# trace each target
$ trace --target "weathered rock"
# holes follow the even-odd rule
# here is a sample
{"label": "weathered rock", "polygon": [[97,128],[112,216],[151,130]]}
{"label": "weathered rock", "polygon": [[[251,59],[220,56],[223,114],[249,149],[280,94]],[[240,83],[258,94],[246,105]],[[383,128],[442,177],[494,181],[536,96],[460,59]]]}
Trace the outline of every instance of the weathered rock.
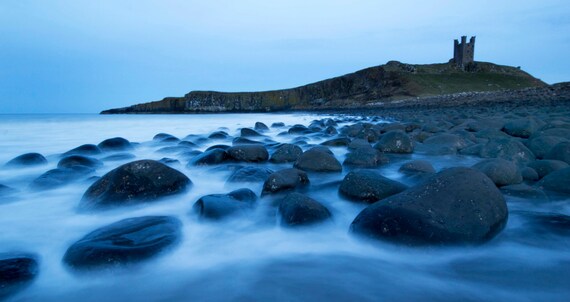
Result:
{"label": "weathered rock", "polygon": [[240,136],[243,137],[257,137],[262,136],[260,133],[255,130],[248,128],[242,128],[240,131]]}
{"label": "weathered rock", "polygon": [[62,154],[63,158],[64,157],[72,155],[79,155],[92,156],[101,154],[101,149],[95,145],[91,144],[85,144],[70,150]]}
{"label": "weathered rock", "polygon": [[528,164],[528,168],[529,167],[535,170],[538,174],[538,178],[540,179],[544,177],[550,173],[557,170],[563,169],[569,167],[569,165],[565,162],[557,160],[538,160]]}
{"label": "weathered rock", "polygon": [[133,149],[131,143],[127,140],[123,138],[119,137],[117,137],[113,138],[107,139],[99,143],[98,146],[102,151],[123,151]]}
{"label": "weathered rock", "polygon": [[254,126],[254,130],[259,131],[268,131],[269,129],[269,127],[263,123],[261,122],[256,122]]}
{"label": "weathered rock", "polygon": [[230,159],[241,162],[263,162],[269,160],[269,154],[266,148],[261,145],[254,144],[250,145],[239,145],[233,146],[226,150],[228,154]]}
{"label": "weathered rock", "polygon": [[332,147],[336,147],[347,146],[349,145],[351,141],[350,139],[345,137],[340,137],[342,138],[336,138],[328,140],[320,144],[320,145]]}
{"label": "weathered rock", "polygon": [[37,190],[49,190],[58,188],[63,186],[80,180],[86,177],[95,171],[94,169],[88,167],[82,166],[74,166],[67,168],[59,168],[50,170],[44,173],[32,181],[30,188]]}
{"label": "weathered rock", "polygon": [[[537,187],[545,191],[548,193],[553,193],[553,195],[570,195],[570,168],[566,168],[559,170],[555,171],[547,175],[541,180],[537,183]],[[552,196],[551,194],[548,196]]]}
{"label": "weathered rock", "polygon": [[550,136],[537,136],[537,137],[530,139],[527,144],[528,147],[538,159],[542,159],[557,145],[563,142],[567,142],[568,140],[564,138],[560,137]]}
{"label": "weathered rock", "polygon": [[537,123],[534,119],[524,118],[510,121],[506,123],[502,129],[506,133],[512,136],[516,137],[527,138],[537,131],[538,127]]}
{"label": "weathered rock", "polygon": [[212,146],[211,146],[206,149],[205,151],[209,151],[215,149],[219,149],[226,150],[230,148],[232,146],[221,144],[217,144]]}
{"label": "weathered rock", "polygon": [[407,186],[383,176],[377,172],[372,170],[362,170],[348,173],[344,178],[339,188],[339,193],[344,197],[352,201],[357,201],[369,203],[373,203],[377,201],[401,192],[407,189]]}
{"label": "weathered rock", "polygon": [[395,130],[383,134],[378,142],[374,147],[385,153],[402,153],[407,154],[413,152],[414,148],[413,144],[410,138],[405,132],[399,130]]}
{"label": "weathered rock", "polygon": [[232,145],[251,145],[256,144],[261,145],[265,144],[262,142],[253,140],[243,137],[238,137],[232,140]]}
{"label": "weathered rock", "polygon": [[137,157],[133,154],[129,153],[117,153],[119,154],[115,154],[102,158],[102,161],[123,161],[130,160],[135,158]]}
{"label": "weathered rock", "polygon": [[516,184],[512,185],[504,186],[500,188],[501,192],[505,195],[510,196],[527,199],[530,199],[538,201],[547,201],[549,200],[546,194],[541,190],[533,187],[526,184]]}
{"label": "weathered rock", "polygon": [[201,197],[193,206],[193,211],[201,217],[214,220],[224,218],[237,212],[250,210],[254,208],[257,197],[255,193],[249,189],[239,189],[226,194],[212,194]]}
{"label": "weathered rock", "polygon": [[5,164],[5,167],[12,167],[31,166],[35,166],[44,165],[48,163],[47,159],[42,155],[38,153],[27,153],[16,157],[12,159]]}
{"label": "weathered rock", "polygon": [[523,178],[517,167],[513,162],[502,159],[490,159],[486,160],[483,160],[472,167],[486,174],[497,186],[502,186],[516,184],[523,182]]}
{"label": "weathered rock", "polygon": [[329,126],[327,127],[322,131],[326,134],[329,135],[334,135],[338,134],[338,132],[336,128],[332,126]]}
{"label": "weathered rock", "polygon": [[298,193],[290,193],[279,203],[279,213],[281,217],[281,224],[290,227],[302,226],[315,224],[331,218],[331,213],[326,207],[317,201],[305,195]]}
{"label": "weathered rock", "polygon": [[277,148],[271,156],[270,162],[276,163],[280,163],[295,162],[303,152],[299,146],[291,144],[283,144]]}
{"label": "weathered rock", "polygon": [[322,172],[342,172],[342,167],[340,163],[328,149],[324,147],[314,147],[301,154],[294,165],[294,167],[305,171]]}
{"label": "weathered rock", "polygon": [[252,183],[263,182],[274,172],[271,170],[266,168],[246,166],[237,170],[228,178],[227,182],[248,182]]}
{"label": "weathered rock", "polygon": [[525,146],[520,142],[513,139],[507,138],[500,138],[498,139],[492,139],[483,146],[480,151],[480,156],[486,158],[498,158],[512,161],[518,164],[524,165],[534,160],[535,158],[534,154]]}
{"label": "weathered rock", "polygon": [[368,141],[364,139],[356,138],[357,139],[353,139],[347,147],[350,150],[355,150],[355,149],[371,147],[371,145]]}
{"label": "weathered rock", "polygon": [[533,169],[529,167],[525,167],[521,169],[521,174],[523,178],[523,180],[528,181],[538,181],[539,179],[538,173]]}
{"label": "weathered rock", "polygon": [[72,155],[62,158],[58,163],[58,168],[70,168],[74,166],[83,166],[93,168],[98,168],[104,165],[103,164],[102,162],[94,158],[84,156],[80,155]]}
{"label": "weathered rock", "polygon": [[156,151],[157,153],[166,154],[179,154],[187,152],[192,151],[192,148],[184,145],[176,145],[174,146],[169,146],[161,148]]}
{"label": "weathered rock", "polygon": [[149,160],[141,160],[125,164],[107,173],[100,179],[90,186],[84,194],[80,206],[84,209],[102,209],[119,206],[139,204],[145,202],[150,202],[166,196],[182,193],[192,185],[190,179],[180,172],[157,161]]}
{"label": "weathered rock", "polygon": [[358,148],[347,154],[345,161],[344,160],[343,165],[365,168],[371,168],[376,167],[389,162],[389,158],[387,157],[378,150],[373,148],[369,145],[366,147]]}
{"label": "weathered rock", "polygon": [[39,270],[37,261],[34,256],[26,254],[20,254],[11,253],[7,254],[0,254],[0,301],[18,292],[23,289],[35,279]]}
{"label": "weathered rock", "polygon": [[462,167],[448,169],[440,172],[421,184],[369,206],[361,212],[351,224],[351,232],[374,238],[413,245],[418,244],[478,244],[490,240],[504,228],[508,215],[507,207],[504,198],[493,182],[485,175],[477,170]]}
{"label": "weathered rock", "polygon": [[411,175],[430,173],[435,173],[436,171],[432,165],[428,161],[422,160],[413,160],[403,164],[399,169],[399,172],[406,174]]}
{"label": "weathered rock", "polygon": [[303,171],[293,168],[281,170],[275,172],[271,174],[265,182],[263,186],[262,196],[268,194],[272,194],[284,191],[293,190],[303,187],[309,184],[309,179],[307,173]]}
{"label": "weathered rock", "polygon": [[229,135],[227,132],[223,131],[216,131],[212,133],[207,137],[210,139],[226,139],[230,136]]}
{"label": "weathered rock", "polygon": [[282,122],[276,122],[272,123],[271,127],[274,128],[278,128],[283,127],[286,125]]}
{"label": "weathered rock", "polygon": [[562,142],[553,147],[550,151],[546,154],[545,159],[557,160],[565,162],[570,165],[570,142]]}
{"label": "weathered rock", "polygon": [[180,163],[180,161],[176,159],[165,157],[161,159],[158,161],[164,164],[171,165],[181,164]]}
{"label": "weathered rock", "polygon": [[298,124],[297,124],[288,129],[288,133],[291,134],[303,134],[310,133],[313,131],[311,131],[306,127],[302,125]]}
{"label": "weathered rock", "polygon": [[458,150],[468,147],[471,144],[463,138],[457,135],[453,134],[445,133],[434,135],[424,140],[423,145],[423,151],[429,154],[439,155],[448,154],[456,154]]}
{"label": "weathered rock", "polygon": [[170,134],[166,133],[158,133],[153,137],[153,141],[162,141],[166,139],[176,138],[176,137]]}
{"label": "weathered rock", "polygon": [[216,148],[204,152],[198,155],[192,159],[189,163],[189,165],[199,166],[208,165],[214,165],[222,163],[229,159],[229,154],[225,150]]}
{"label": "weathered rock", "polygon": [[69,247],[63,258],[64,263],[77,270],[107,267],[112,267],[135,263],[151,258],[171,247],[180,240],[182,223],[174,217],[162,216],[145,216],[147,217],[128,218],[100,228],[90,233]]}

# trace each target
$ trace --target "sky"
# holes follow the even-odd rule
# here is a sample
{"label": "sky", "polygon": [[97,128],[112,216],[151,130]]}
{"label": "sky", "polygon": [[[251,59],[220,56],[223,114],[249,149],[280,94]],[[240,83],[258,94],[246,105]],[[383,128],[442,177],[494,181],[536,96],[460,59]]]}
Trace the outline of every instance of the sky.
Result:
{"label": "sky", "polygon": [[475,59],[505,65],[517,66],[548,83],[570,81],[570,0],[482,0],[474,1],[452,0],[283,0],[185,0],[148,1],[144,0],[0,0],[0,114],[27,113],[96,113],[102,110],[162,99],[167,96],[182,96],[192,90],[247,91],[269,90],[294,87],[345,74],[393,60],[417,64],[447,62],[453,55],[453,40],[463,35],[477,35]]}

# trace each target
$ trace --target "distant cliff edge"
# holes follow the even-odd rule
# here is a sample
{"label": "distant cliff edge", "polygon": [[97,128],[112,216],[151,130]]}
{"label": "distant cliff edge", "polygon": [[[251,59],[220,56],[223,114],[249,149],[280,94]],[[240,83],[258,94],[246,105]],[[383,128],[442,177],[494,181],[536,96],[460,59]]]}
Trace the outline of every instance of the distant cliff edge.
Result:
{"label": "distant cliff edge", "polygon": [[128,107],[105,110],[101,114],[174,113],[213,113],[236,112],[271,112],[285,110],[310,110],[363,107],[375,104],[388,104],[392,102],[403,103],[408,99],[417,101],[418,98],[430,98],[467,92],[484,92],[548,87],[548,85],[518,68],[477,61],[471,71],[465,71],[451,63],[422,65],[404,64],[393,60],[384,65],[368,68],[349,74],[290,89],[258,92],[235,92],[193,91],[182,97],[168,97],[158,101],[133,105]]}

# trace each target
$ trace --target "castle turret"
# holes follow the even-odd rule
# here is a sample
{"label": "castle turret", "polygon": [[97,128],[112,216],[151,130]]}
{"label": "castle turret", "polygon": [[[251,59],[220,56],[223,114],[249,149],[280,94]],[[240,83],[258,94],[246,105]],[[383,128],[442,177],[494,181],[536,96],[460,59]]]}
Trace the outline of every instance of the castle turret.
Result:
{"label": "castle turret", "polygon": [[475,36],[470,38],[469,42],[467,42],[467,37],[462,35],[460,44],[457,38],[454,42],[454,53],[453,62],[459,67],[464,68],[470,64],[474,63],[475,38]]}

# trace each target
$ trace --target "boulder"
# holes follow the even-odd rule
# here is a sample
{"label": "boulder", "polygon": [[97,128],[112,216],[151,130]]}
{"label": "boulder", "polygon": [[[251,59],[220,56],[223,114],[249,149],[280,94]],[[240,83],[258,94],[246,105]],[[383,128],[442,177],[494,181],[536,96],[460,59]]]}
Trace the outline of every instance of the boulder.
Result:
{"label": "boulder", "polygon": [[291,134],[305,134],[313,132],[311,131],[305,126],[298,124],[297,124],[288,129],[288,133]]}
{"label": "boulder", "polygon": [[240,131],[240,136],[243,137],[257,137],[262,136],[260,133],[255,130],[248,128],[242,128]]}
{"label": "boulder", "polygon": [[413,175],[429,173],[435,173],[436,171],[432,165],[428,161],[422,160],[413,160],[403,164],[399,169],[399,172],[409,175]]}
{"label": "boulder", "polygon": [[519,198],[530,199],[538,201],[547,201],[549,200],[546,194],[542,190],[533,187],[523,183],[519,184],[504,186],[500,188],[501,192],[505,195]]}
{"label": "boulder", "polygon": [[528,181],[538,181],[539,179],[538,173],[533,169],[529,167],[525,167],[521,169],[521,174],[523,178],[523,180]]}
{"label": "boulder", "polygon": [[462,137],[458,135],[446,133],[434,135],[428,138],[423,141],[423,148],[426,153],[431,154],[437,155],[450,154],[456,154],[458,150],[468,147],[472,143],[470,143]]}
{"label": "boulder", "polygon": [[222,163],[228,160],[229,156],[227,152],[222,149],[216,148],[204,152],[198,155],[191,160],[188,165],[191,166],[195,166],[214,165]]}
{"label": "boulder", "polygon": [[226,151],[228,154],[230,159],[240,162],[263,162],[269,160],[269,154],[266,148],[262,145],[254,144],[249,145],[238,145],[230,147]]}
{"label": "boulder", "polygon": [[483,145],[480,151],[480,156],[484,158],[499,158],[512,161],[520,165],[525,165],[535,159],[534,154],[525,146],[519,141],[509,138],[490,139],[485,145]]}
{"label": "boulder", "polygon": [[342,138],[336,138],[328,140],[320,144],[320,145],[332,147],[338,147],[347,146],[349,145],[351,141],[350,139],[345,137],[340,137]]}
{"label": "boulder", "polygon": [[5,253],[0,254],[0,300],[3,300],[23,289],[35,279],[39,270],[38,263],[35,257],[27,254]]}
{"label": "boulder", "polygon": [[62,154],[63,158],[64,157],[72,155],[77,155],[92,156],[101,154],[101,149],[95,145],[91,144],[85,144],[70,150]]}
{"label": "boulder", "polygon": [[255,193],[249,189],[239,189],[226,194],[212,194],[201,197],[193,206],[193,211],[203,218],[217,220],[231,215],[235,213],[250,210],[254,208],[257,197]]}
{"label": "boulder", "polygon": [[207,137],[210,139],[226,139],[230,136],[229,135],[227,132],[223,131],[216,131],[212,133]]}
{"label": "boulder", "polygon": [[57,167],[60,168],[70,168],[74,166],[83,166],[96,169],[104,165],[103,164],[102,162],[94,158],[89,157],[80,155],[72,155],[63,158],[59,161]]}
{"label": "boulder", "polygon": [[550,136],[537,136],[537,137],[530,139],[527,144],[528,148],[535,154],[536,158],[542,159],[557,145],[563,142],[568,142],[568,140],[564,138],[560,137]]}
{"label": "boulder", "polygon": [[264,183],[263,187],[262,196],[268,194],[272,194],[285,191],[294,190],[305,186],[309,184],[309,179],[307,173],[303,171],[293,168],[288,169],[280,170],[271,174]]}
{"label": "boulder", "polygon": [[282,163],[295,162],[303,152],[299,146],[291,144],[282,144],[276,149],[269,160],[270,162],[277,163]]}
{"label": "boulder", "polygon": [[117,153],[103,158],[100,160],[105,161],[123,161],[130,160],[135,158],[137,157],[133,154],[129,153]]}
{"label": "boulder", "polygon": [[100,228],[90,233],[69,247],[63,258],[64,263],[74,269],[81,270],[95,268],[112,267],[135,263],[148,259],[162,252],[176,244],[180,240],[182,223],[174,217],[162,216],[148,216],[125,219]]}
{"label": "boulder", "polygon": [[536,171],[538,175],[539,180],[540,179],[544,177],[550,173],[557,170],[563,169],[569,167],[569,165],[565,162],[557,160],[538,160],[528,164],[528,166]]}
{"label": "boulder", "polygon": [[127,140],[123,138],[119,137],[117,137],[113,138],[107,139],[99,143],[98,146],[102,151],[122,151],[129,150],[133,149],[132,144]]}
{"label": "boulder", "polygon": [[279,212],[281,219],[281,224],[290,227],[310,225],[324,221],[331,218],[331,213],[325,206],[313,199],[305,195],[298,193],[290,193],[279,203]]}
{"label": "boulder", "polygon": [[237,137],[232,140],[232,145],[248,145],[257,144],[262,145],[265,143],[258,141],[253,140],[243,137]]}
{"label": "boulder", "polygon": [[247,166],[237,170],[228,178],[227,182],[235,183],[238,182],[247,182],[252,183],[263,182],[274,172],[271,170],[266,168]]}
{"label": "boulder", "polygon": [[325,147],[314,147],[300,155],[296,162],[295,161],[294,167],[305,171],[322,172],[342,172],[342,167],[340,163],[330,151]]}
{"label": "boulder", "polygon": [[570,195],[570,167],[559,170],[553,172],[547,175],[541,180],[537,183],[537,187],[545,191],[551,196],[559,197],[555,195]]}
{"label": "boulder", "polygon": [[323,133],[324,133],[328,135],[337,135],[338,133],[337,129],[336,128],[332,126],[330,126],[326,127],[323,131]]}
{"label": "boulder", "polygon": [[398,130],[394,130],[384,133],[380,138],[377,144],[374,145],[374,147],[382,152],[387,153],[399,153],[408,154],[413,152],[414,148],[412,141],[408,135],[404,131]]}
{"label": "boulder", "polygon": [[271,124],[272,129],[273,128],[278,128],[283,127],[286,125],[282,122],[275,122]]}
{"label": "boulder", "polygon": [[140,160],[125,164],[109,172],[89,187],[82,197],[80,207],[84,209],[102,209],[119,206],[139,204],[145,202],[150,202],[166,196],[182,193],[192,185],[190,179],[180,172],[172,168],[157,161],[151,160]]}
{"label": "boulder", "polygon": [[165,140],[173,138],[174,138],[178,139],[176,137],[170,134],[166,133],[158,133],[153,137],[153,141],[160,141],[158,142]]}
{"label": "boulder", "polygon": [[32,166],[37,166],[44,165],[48,163],[47,159],[42,155],[38,153],[27,153],[16,157],[12,159],[5,164],[5,167],[11,167]]}
{"label": "boulder", "polygon": [[502,186],[516,184],[521,183],[523,179],[522,175],[515,164],[513,162],[502,159],[490,159],[486,160],[483,160],[472,167],[482,172],[486,175],[498,186]]}
{"label": "boulder", "polygon": [[269,127],[265,124],[261,122],[256,122],[254,126],[254,130],[259,131],[269,131]]}
{"label": "boulder", "polygon": [[357,139],[353,139],[347,147],[350,150],[355,150],[355,149],[371,147],[370,143],[367,140],[363,139],[355,138]]}
{"label": "boulder", "polygon": [[68,168],[59,168],[50,170],[44,173],[32,181],[30,188],[37,190],[49,190],[58,188],[67,185],[85,178],[96,171],[92,168],[84,166],[72,166]]}
{"label": "boulder", "polygon": [[523,138],[528,138],[537,131],[539,127],[537,123],[534,119],[527,118],[518,119],[509,121],[503,126],[502,131],[503,131],[511,136]]}
{"label": "boulder", "polygon": [[492,181],[484,174],[474,169],[458,167],[448,169],[438,173],[421,184],[368,206],[354,220],[351,225],[351,232],[368,237],[412,245],[421,244],[479,244],[490,240],[502,230],[507,222],[508,212],[505,199]]}
{"label": "boulder", "polygon": [[378,172],[371,170],[361,170],[348,173],[344,178],[339,188],[340,195],[352,201],[371,203],[378,201],[403,191],[407,189],[407,186],[383,176]]}
{"label": "boulder", "polygon": [[365,168],[371,168],[376,167],[389,162],[389,158],[387,157],[378,150],[373,148],[369,145],[366,147],[358,148],[347,154],[345,161],[344,160],[343,165],[350,166]]}
{"label": "boulder", "polygon": [[570,142],[562,142],[553,147],[550,151],[546,154],[545,159],[549,159],[562,161],[568,163],[566,164],[570,164]]}

